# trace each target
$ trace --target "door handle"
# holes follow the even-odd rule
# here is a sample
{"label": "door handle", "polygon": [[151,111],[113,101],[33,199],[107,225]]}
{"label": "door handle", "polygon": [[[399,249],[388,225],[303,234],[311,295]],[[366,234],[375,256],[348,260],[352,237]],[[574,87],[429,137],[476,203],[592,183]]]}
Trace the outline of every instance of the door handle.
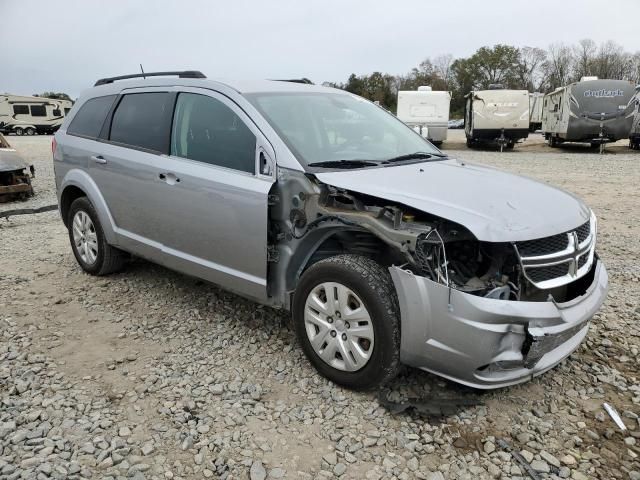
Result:
{"label": "door handle", "polygon": [[107,162],[107,160],[101,155],[95,155],[90,157],[95,163],[102,164],[106,164]]}
{"label": "door handle", "polygon": [[163,181],[169,185],[173,185],[180,182],[180,178],[178,178],[175,174],[168,172],[164,173],[159,173],[158,178],[162,181]]}

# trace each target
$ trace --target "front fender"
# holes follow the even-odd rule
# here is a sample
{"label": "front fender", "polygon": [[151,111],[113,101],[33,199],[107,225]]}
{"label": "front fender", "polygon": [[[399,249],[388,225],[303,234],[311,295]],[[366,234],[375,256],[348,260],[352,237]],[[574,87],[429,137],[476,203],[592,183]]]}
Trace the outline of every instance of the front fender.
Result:
{"label": "front fender", "polygon": [[62,204],[61,200],[65,190],[69,187],[77,187],[85,193],[96,211],[106,239],[108,243],[113,245],[117,244],[115,230],[115,223],[106,202],[94,180],[85,171],[78,169],[70,169],[64,176],[58,188],[58,200],[60,205]]}

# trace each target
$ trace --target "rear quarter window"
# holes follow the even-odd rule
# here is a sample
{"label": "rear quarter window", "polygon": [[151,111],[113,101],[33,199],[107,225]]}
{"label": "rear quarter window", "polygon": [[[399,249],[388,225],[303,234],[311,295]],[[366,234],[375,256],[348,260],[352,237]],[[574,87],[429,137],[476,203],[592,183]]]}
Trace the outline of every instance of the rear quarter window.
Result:
{"label": "rear quarter window", "polygon": [[84,103],[73,119],[67,130],[67,133],[96,139],[99,135],[107,115],[117,95],[106,96],[93,98]]}
{"label": "rear quarter window", "polygon": [[113,115],[109,139],[110,141],[157,152],[167,153],[169,145],[170,126],[173,109],[173,103],[174,95],[164,92],[150,92],[124,95]]}

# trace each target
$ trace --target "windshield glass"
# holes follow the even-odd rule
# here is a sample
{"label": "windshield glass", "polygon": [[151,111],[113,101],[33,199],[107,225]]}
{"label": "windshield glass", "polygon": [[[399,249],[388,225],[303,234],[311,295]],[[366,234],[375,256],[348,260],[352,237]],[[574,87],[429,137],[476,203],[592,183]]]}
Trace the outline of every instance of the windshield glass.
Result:
{"label": "windshield glass", "polygon": [[434,146],[385,110],[359,97],[346,93],[286,93],[260,93],[245,95],[249,100],[259,110],[281,137],[303,165],[321,162],[337,162],[341,160],[362,160],[377,162],[418,152],[443,155]]}

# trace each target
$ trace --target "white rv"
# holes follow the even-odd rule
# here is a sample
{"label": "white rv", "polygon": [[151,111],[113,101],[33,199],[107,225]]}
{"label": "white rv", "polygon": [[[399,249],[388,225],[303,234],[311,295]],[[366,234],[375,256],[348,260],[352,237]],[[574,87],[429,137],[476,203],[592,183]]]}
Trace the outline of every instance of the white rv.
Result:
{"label": "white rv", "polygon": [[542,120],[543,102],[544,94],[539,92],[529,93],[529,131],[534,132],[542,128]]}
{"label": "white rv", "polygon": [[564,142],[581,142],[590,143],[592,147],[600,146],[629,136],[633,120],[633,107],[634,85],[627,80],[599,80],[595,77],[584,77],[579,81],[558,89],[544,96],[542,130],[549,145],[553,147]]}
{"label": "white rv", "polygon": [[71,109],[73,102],[66,100],[51,99],[42,97],[23,96],[0,94],[0,131],[22,135],[47,134],[54,133],[60,126],[66,115]]}
{"label": "white rv", "polygon": [[433,91],[430,87],[422,86],[416,91],[398,91],[397,114],[398,118],[406,124],[415,128],[426,138],[436,145],[440,145],[446,139],[447,134],[451,96],[450,92],[446,91]]}
{"label": "white rv", "polygon": [[637,150],[640,150],[640,84],[635,89],[635,94],[631,102],[633,110],[633,121],[631,129],[629,135],[629,148]]}
{"label": "white rv", "polygon": [[525,90],[513,90],[505,89],[500,85],[490,85],[489,90],[473,91],[466,96],[465,111],[465,132],[467,140],[467,146],[471,148],[483,144],[494,144],[502,148],[513,149],[516,142],[527,137],[529,132],[529,92]]}

